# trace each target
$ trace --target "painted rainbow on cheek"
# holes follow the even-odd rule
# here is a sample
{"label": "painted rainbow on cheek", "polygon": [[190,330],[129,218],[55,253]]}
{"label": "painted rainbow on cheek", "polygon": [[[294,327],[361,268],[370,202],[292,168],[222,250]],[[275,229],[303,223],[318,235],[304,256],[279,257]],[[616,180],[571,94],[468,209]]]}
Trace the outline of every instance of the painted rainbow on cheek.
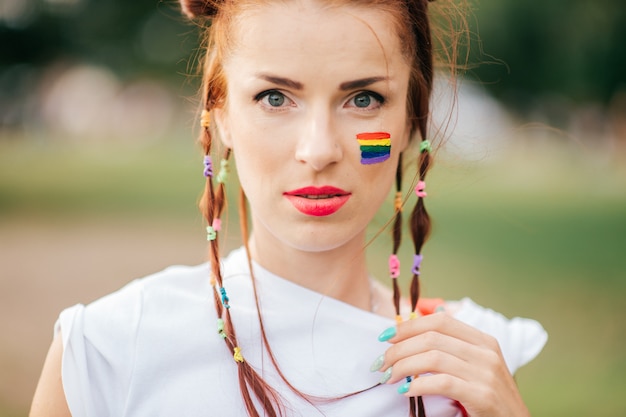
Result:
{"label": "painted rainbow on cheek", "polygon": [[391,144],[390,134],[385,132],[374,132],[372,133],[361,133],[357,134],[357,140],[360,146],[361,156],[361,164],[366,165],[380,163],[390,158]]}

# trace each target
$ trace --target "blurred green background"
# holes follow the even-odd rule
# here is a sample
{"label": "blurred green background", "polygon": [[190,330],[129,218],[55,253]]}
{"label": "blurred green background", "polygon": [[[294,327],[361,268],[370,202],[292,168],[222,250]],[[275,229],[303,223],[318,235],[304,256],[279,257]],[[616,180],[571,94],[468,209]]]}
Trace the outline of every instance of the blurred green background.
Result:
{"label": "blurred green background", "polygon": [[[585,1],[485,0],[473,5],[471,62],[478,63],[464,74],[452,118],[456,129],[446,129],[450,96],[442,82],[435,98],[435,130],[445,130],[448,136],[428,183],[428,206],[435,223],[434,233],[425,250],[424,295],[456,299],[466,296],[507,315],[539,319],[551,335],[543,354],[517,374],[521,390],[534,416],[626,416],[626,323],[626,131],[626,5],[620,0]],[[205,259],[205,236],[196,203],[203,184],[201,156],[194,142],[197,39],[195,29],[180,19],[175,2],[151,0],[0,0],[0,417],[25,416],[52,333],[54,321],[61,309],[78,302],[88,302],[136,278],[174,263],[199,263]],[[373,273],[384,278],[390,242],[387,229],[368,246]],[[372,237],[385,226],[392,212],[383,208],[369,231]],[[231,225],[226,246],[238,246],[236,225]],[[237,188],[231,185],[229,201],[235,202]],[[410,259],[410,245],[404,245],[402,257]]]}

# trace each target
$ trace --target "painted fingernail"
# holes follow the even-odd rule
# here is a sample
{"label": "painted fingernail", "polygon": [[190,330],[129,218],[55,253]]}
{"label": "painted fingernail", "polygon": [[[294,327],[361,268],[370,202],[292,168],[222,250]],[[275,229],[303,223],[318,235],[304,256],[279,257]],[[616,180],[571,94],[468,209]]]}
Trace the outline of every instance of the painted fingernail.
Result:
{"label": "painted fingernail", "polygon": [[372,364],[370,367],[370,371],[373,372],[379,371],[382,367],[384,363],[384,355],[380,355]]}
{"label": "painted fingernail", "polygon": [[405,394],[409,391],[410,387],[410,382],[406,382],[406,383],[400,386],[397,391],[400,394]]}
{"label": "painted fingernail", "polygon": [[385,330],[378,336],[378,340],[381,342],[385,342],[392,338],[396,335],[396,327],[390,327]]}
{"label": "painted fingernail", "polygon": [[389,367],[383,374],[383,375],[379,381],[380,384],[384,384],[388,382],[390,379],[392,375],[392,367]]}
{"label": "painted fingernail", "polygon": [[441,312],[445,312],[445,307],[442,305],[440,305],[436,307],[435,310],[436,313]]}

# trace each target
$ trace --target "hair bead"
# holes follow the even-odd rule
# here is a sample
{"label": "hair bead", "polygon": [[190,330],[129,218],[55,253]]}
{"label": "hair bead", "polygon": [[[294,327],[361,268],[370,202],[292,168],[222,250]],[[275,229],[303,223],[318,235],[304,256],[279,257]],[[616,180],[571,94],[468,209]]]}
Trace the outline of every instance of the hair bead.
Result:
{"label": "hair bead", "polygon": [[420,153],[426,152],[431,153],[432,153],[432,146],[429,140],[424,140],[420,142]]}
{"label": "hair bead", "polygon": [[203,172],[204,176],[208,178],[213,176],[213,172],[212,161],[210,155],[205,155],[204,158],[203,162],[204,166],[204,170]]}
{"label": "hair bead", "polygon": [[227,337],[225,331],[225,325],[223,319],[219,318],[217,320],[217,331],[221,338],[222,337],[224,339]]}
{"label": "hair bead", "polygon": [[402,212],[403,210],[403,201],[402,196],[403,198],[402,192],[396,192],[394,200],[394,206],[395,212]]}
{"label": "hair bead", "polygon": [[414,254],[414,259],[413,263],[412,272],[414,275],[420,275],[420,270],[419,272],[420,265],[422,261],[423,257],[421,254],[416,254],[415,256]]}
{"label": "hair bead", "polygon": [[229,163],[227,159],[222,159],[220,162],[220,170],[216,178],[217,182],[222,184],[225,183],[228,178],[229,168]]}
{"label": "hair bead", "polygon": [[203,110],[201,114],[201,126],[204,128],[209,128],[211,124],[211,121],[210,112],[206,110]]}
{"label": "hair bead", "polygon": [[220,231],[221,229],[221,225],[222,223],[220,218],[214,218],[211,226],[215,231]]}
{"label": "hair bead", "polygon": [[211,226],[207,226],[206,228],[207,234],[207,241],[212,241],[216,239],[217,237],[217,233],[215,229]]}
{"label": "hair bead", "polygon": [[424,181],[418,181],[417,186],[416,184],[415,191],[416,195],[420,198],[423,198],[427,196],[427,194],[425,191],[425,189],[426,185]]}
{"label": "hair bead", "polygon": [[398,255],[392,254],[389,258],[389,270],[391,278],[395,279],[399,277],[400,273],[400,262],[397,256]]}
{"label": "hair bead", "polygon": [[229,299],[227,295],[226,291],[224,287],[220,287],[220,291],[221,299],[223,306],[227,309],[231,308],[230,307],[229,303]]}
{"label": "hair bead", "polygon": [[241,352],[241,348],[237,346],[234,348],[233,360],[234,358],[235,362],[242,363],[244,362],[244,359]]}

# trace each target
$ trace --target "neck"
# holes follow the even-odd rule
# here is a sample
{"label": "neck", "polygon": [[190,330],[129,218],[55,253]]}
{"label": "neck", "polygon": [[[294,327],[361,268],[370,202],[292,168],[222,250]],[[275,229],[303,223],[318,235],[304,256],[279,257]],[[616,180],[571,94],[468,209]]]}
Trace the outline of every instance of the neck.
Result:
{"label": "neck", "polygon": [[277,275],[294,283],[314,291],[339,300],[365,310],[371,310],[371,289],[366,264],[366,257],[364,243],[364,236],[360,236],[337,248],[321,251],[307,251],[285,245],[275,239],[257,240],[258,236],[254,233],[250,236],[249,245],[252,259],[264,268]]}

